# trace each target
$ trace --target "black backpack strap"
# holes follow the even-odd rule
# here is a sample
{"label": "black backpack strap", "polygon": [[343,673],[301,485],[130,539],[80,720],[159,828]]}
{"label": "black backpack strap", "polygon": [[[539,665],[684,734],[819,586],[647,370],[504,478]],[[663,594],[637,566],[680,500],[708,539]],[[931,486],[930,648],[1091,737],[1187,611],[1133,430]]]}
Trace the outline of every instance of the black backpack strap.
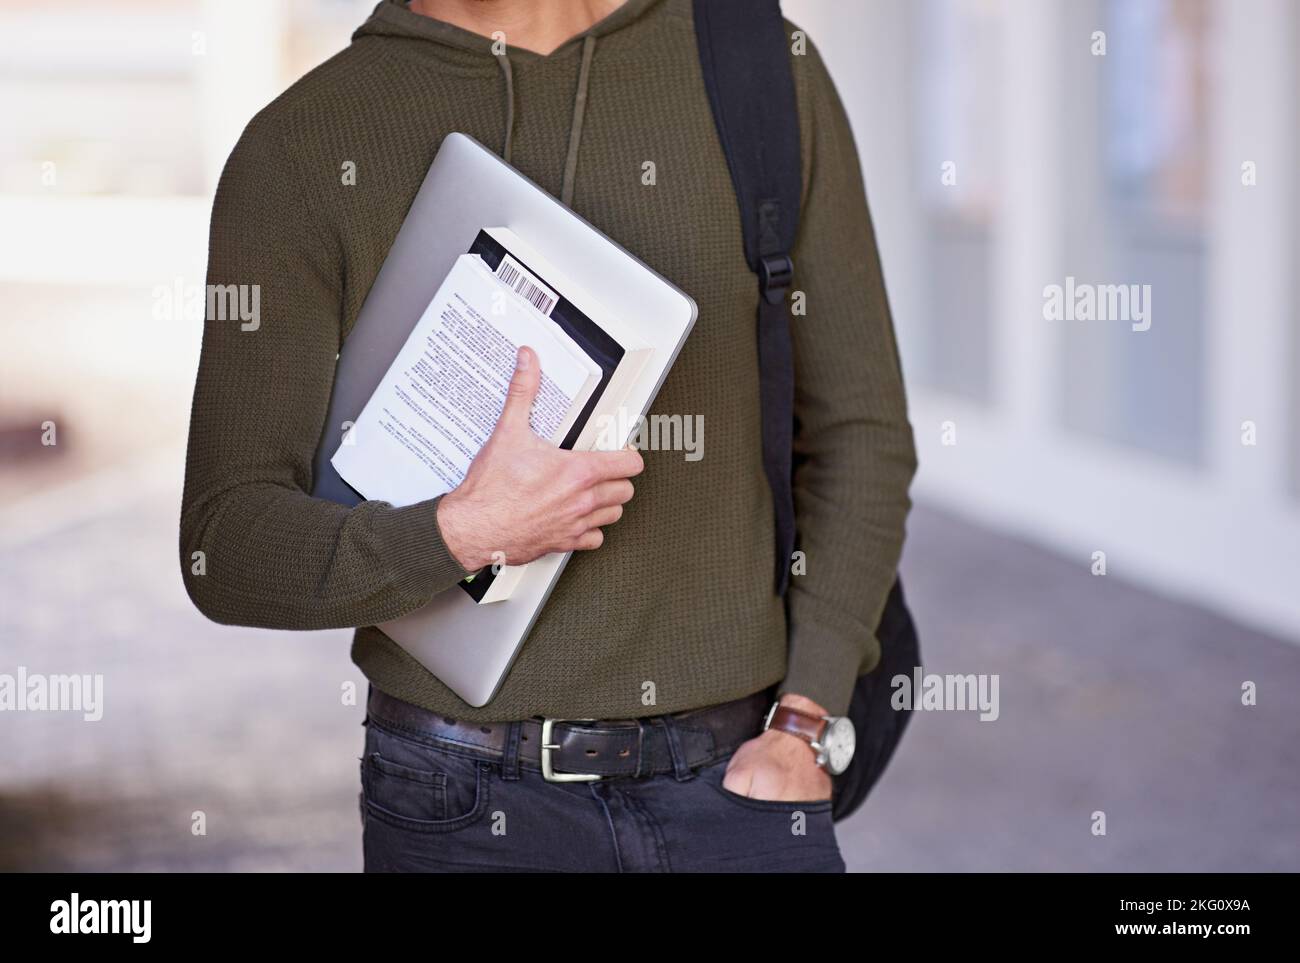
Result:
{"label": "black backpack strap", "polygon": [[[790,255],[797,233],[802,182],[798,114],[784,24],[778,0],[694,0],[694,18],[704,81],[739,203],[746,259],[758,278],[760,295],[757,315],[764,467],[772,491],[776,525],[776,585],[779,595],[787,590],[796,534],[792,486],[794,374],[787,293],[792,281],[793,264]],[[858,677],[849,709],[857,732],[858,749],[848,770],[834,779],[833,817],[838,820],[857,809],[880,775],[901,738],[909,716],[892,708],[890,680],[921,665],[917,632],[903,596],[901,582],[895,580],[876,632],[882,652],[874,671]]]}
{"label": "black backpack strap", "polygon": [[757,322],[764,469],[772,491],[776,537],[776,592],[785,594],[796,536],[792,484],[794,373],[787,292],[792,282],[793,266],[790,254],[797,234],[802,181],[799,125],[790,53],[778,0],[694,0],[694,19],[704,81],[740,207],[746,259],[758,278],[760,295]]}

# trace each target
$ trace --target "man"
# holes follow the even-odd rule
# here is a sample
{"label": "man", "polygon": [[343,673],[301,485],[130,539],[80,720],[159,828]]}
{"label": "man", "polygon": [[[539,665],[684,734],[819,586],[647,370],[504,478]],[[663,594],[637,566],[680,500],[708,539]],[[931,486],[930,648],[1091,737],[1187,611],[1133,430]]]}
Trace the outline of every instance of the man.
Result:
{"label": "man", "polygon": [[[737,204],[703,84],[689,0],[384,0],[342,53],[310,73],[253,119],[231,156],[219,186],[211,225],[209,283],[260,285],[260,324],[208,321],[194,401],[181,530],[182,566],[193,602],[215,621],[298,630],[357,626],[352,655],[371,683],[362,774],[367,870],[843,870],[830,821],[829,718],[844,715],[856,675],[879,654],[873,634],[900,556],[914,454],[893,336],[852,135],[829,76],[813,46],[792,56],[802,141],[803,194],[794,286],[804,305],[792,325],[796,387],[795,502],[800,557],[785,597],[773,591],[773,505],[763,468],[755,326],[757,284],[744,259]],[[368,501],[350,509],[310,497],[312,456],[322,436],[336,357],[442,138],[457,129],[499,149],[511,163],[696,298],[700,317],[654,404],[654,412],[704,418],[705,457],[689,461],[676,451],[564,452],[541,442],[526,427],[539,373],[535,355],[524,347],[498,427],[457,490],[403,509]],[[576,551],[497,696],[482,709],[468,706],[373,625],[412,612],[503,552],[512,564],[567,549]],[[764,726],[774,693],[784,708]]]}

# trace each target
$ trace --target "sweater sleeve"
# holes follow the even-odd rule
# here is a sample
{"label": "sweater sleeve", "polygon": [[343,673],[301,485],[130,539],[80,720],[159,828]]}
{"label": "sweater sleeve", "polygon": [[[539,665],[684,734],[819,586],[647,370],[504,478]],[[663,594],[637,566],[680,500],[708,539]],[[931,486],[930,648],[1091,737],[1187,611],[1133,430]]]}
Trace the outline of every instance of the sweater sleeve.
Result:
{"label": "sweater sleeve", "polygon": [[877,662],[880,648],[874,634],[900,559],[916,460],[891,318],[855,144],[843,106],[817,51],[809,44],[806,56],[794,56],[804,153],[804,193],[799,234],[793,254],[796,291],[803,291],[805,314],[792,316],[795,387],[794,493],[798,547],[805,555],[806,573],[792,575],[788,598],[790,662],[780,691],[806,695],[835,715],[846,711],[857,674]]}
{"label": "sweater sleeve", "polygon": [[[437,499],[400,508],[371,500],[350,508],[311,496],[314,453],[323,430],[341,338],[342,260],[336,235],[321,226],[301,188],[293,157],[273,124],[260,114],[245,131],[221,175],[212,212],[207,279],[209,296],[191,417],[180,527],[181,568],[186,588],[198,610],[216,622],[283,629],[316,629],[363,626],[405,615],[467,575],[444,544],[436,520]],[[238,317],[221,307],[241,297],[245,310]]]}

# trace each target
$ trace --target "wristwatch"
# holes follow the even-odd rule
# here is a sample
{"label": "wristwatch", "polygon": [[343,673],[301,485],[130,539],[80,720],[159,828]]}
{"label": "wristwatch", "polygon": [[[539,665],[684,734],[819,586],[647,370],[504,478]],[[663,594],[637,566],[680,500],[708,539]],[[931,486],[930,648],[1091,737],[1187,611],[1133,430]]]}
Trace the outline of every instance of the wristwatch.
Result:
{"label": "wristwatch", "polygon": [[777,701],[769,710],[763,724],[763,730],[776,729],[796,736],[808,742],[817,755],[816,763],[833,776],[841,774],[848,768],[855,750],[855,731],[852,721],[846,717],[816,716],[782,705]]}

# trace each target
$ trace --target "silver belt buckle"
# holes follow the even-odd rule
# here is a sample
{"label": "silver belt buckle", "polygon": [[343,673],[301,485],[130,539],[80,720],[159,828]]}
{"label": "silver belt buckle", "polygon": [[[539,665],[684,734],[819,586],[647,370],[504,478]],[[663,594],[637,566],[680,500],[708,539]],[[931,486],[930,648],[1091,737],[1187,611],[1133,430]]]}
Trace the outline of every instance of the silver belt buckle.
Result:
{"label": "silver belt buckle", "polygon": [[540,759],[543,777],[545,781],[558,783],[593,782],[604,778],[601,774],[556,772],[553,766],[551,753],[561,747],[552,742],[554,725],[558,722],[591,722],[595,719],[573,719],[569,720],[548,718],[544,718],[542,723],[540,753]]}

